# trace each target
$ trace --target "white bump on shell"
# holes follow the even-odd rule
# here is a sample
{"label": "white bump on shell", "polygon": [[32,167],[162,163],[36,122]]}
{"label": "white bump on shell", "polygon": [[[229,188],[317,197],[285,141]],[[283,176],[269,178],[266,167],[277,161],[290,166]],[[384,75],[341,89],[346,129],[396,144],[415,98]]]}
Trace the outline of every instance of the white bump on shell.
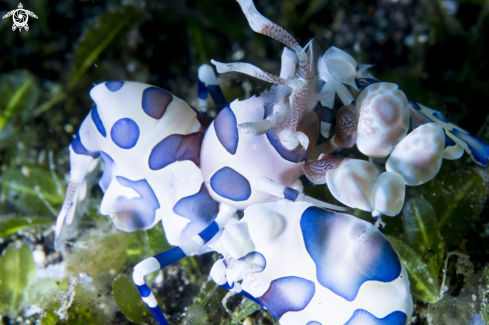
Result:
{"label": "white bump on shell", "polygon": [[356,107],[359,112],[359,116],[357,136],[357,147],[361,152],[370,157],[379,158],[386,157],[392,150],[406,135],[408,131],[410,114],[407,99],[403,92],[398,89],[398,85],[391,83],[382,82],[370,85],[361,92],[356,102]]}
{"label": "white bump on shell", "polygon": [[326,179],[328,187],[335,198],[342,203],[350,207],[368,211],[374,210],[373,192],[375,184],[379,175],[379,171],[371,162],[355,159],[351,159],[346,162],[336,169],[328,171],[326,175]]}
{"label": "white bump on shell", "polygon": [[437,174],[441,166],[443,156],[445,141],[445,135],[441,126],[433,123],[429,123],[418,127],[400,142],[395,148],[386,163],[386,170],[390,172],[395,172],[401,175],[404,179],[406,184],[412,186],[420,185],[429,181]]}
{"label": "white bump on shell", "polygon": [[379,212],[388,216],[394,216],[399,214],[404,204],[405,194],[405,182],[400,174],[389,172],[384,172],[378,178],[374,188],[374,196],[375,210],[379,211]]}

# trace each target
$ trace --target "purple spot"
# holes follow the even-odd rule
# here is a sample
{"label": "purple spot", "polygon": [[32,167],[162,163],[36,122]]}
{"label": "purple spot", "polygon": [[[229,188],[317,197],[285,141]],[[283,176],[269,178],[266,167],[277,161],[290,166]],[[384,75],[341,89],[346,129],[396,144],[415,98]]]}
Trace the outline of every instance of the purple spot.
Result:
{"label": "purple spot", "polygon": [[155,194],[148,182],[144,179],[133,181],[121,176],[115,176],[120,185],[131,188],[139,194],[139,197],[130,199],[121,196],[116,199],[117,210],[111,215],[114,223],[118,229],[128,232],[149,228],[153,225],[156,215],[156,209],[161,208]]}
{"label": "purple spot", "polygon": [[176,161],[189,160],[193,161],[200,168],[200,151],[204,132],[196,132],[188,135],[170,135],[158,143],[152,150],[148,160],[149,166],[152,170],[158,170],[163,168]]}
{"label": "purple spot", "polygon": [[270,143],[275,149],[279,154],[284,159],[295,163],[301,161],[307,161],[307,152],[301,147],[297,150],[289,151],[282,145],[280,141],[276,135],[276,132],[273,128],[266,133],[266,135]]}
{"label": "purple spot", "polygon": [[315,292],[315,286],[313,282],[299,277],[290,276],[290,277],[279,278],[271,282],[270,287],[264,295],[257,299],[264,304],[276,319],[280,319],[285,312],[298,311],[303,310],[309,303],[313,297]]}
{"label": "purple spot", "polygon": [[105,83],[105,85],[109,91],[114,92],[115,92],[121,89],[124,84],[124,81],[109,81]]}
{"label": "purple spot", "polygon": [[245,201],[250,197],[251,193],[251,189],[249,181],[244,177],[240,174],[234,170],[228,167],[224,167],[216,172],[210,179],[210,185],[214,192],[223,197],[230,200],[235,201]]}
{"label": "purple spot", "polygon": [[249,253],[245,256],[238,260],[249,264],[252,268],[250,272],[254,273],[258,273],[263,271],[265,269],[266,265],[266,260],[264,256],[260,253],[255,251],[256,252],[251,252]]}
{"label": "purple spot", "polygon": [[385,317],[380,319],[376,317],[367,311],[362,309],[356,309],[351,318],[344,325],[367,325],[365,324],[372,325],[404,325],[407,319],[407,315],[400,311],[395,311]]}
{"label": "purple spot", "polygon": [[71,143],[72,149],[73,149],[75,153],[83,155],[91,156],[94,158],[98,158],[100,155],[99,151],[95,152],[90,151],[82,144],[80,136],[78,132],[74,137]]}
{"label": "purple spot", "polygon": [[203,183],[198,193],[181,199],[176,203],[173,209],[174,213],[191,220],[183,230],[182,234],[185,238],[189,238],[202,231],[214,221],[219,210],[219,204],[211,198],[206,187]]}
{"label": "purple spot", "polygon": [[149,87],[143,91],[142,100],[142,107],[145,113],[149,116],[155,119],[160,119],[164,114],[168,106],[171,102],[173,100],[173,96],[168,92],[160,88],[154,87]]}
{"label": "purple spot", "polygon": [[440,113],[439,112],[435,112],[434,111],[433,116],[442,121],[446,123],[450,123],[450,121],[444,116]]}
{"label": "purple spot", "polygon": [[316,275],[319,283],[333,292],[349,301],[354,301],[362,284],[371,280],[385,282],[389,282],[397,278],[401,271],[401,265],[397,254],[387,239],[373,225],[349,215],[340,214],[314,207],[310,207],[302,213],[300,224],[306,248],[316,266]]}
{"label": "purple spot", "polygon": [[104,162],[104,167],[103,174],[99,182],[99,185],[104,193],[106,192],[111,182],[113,173],[113,160],[109,155],[102,151],[101,152],[100,154]]}
{"label": "purple spot", "polygon": [[445,148],[447,147],[456,145],[455,141],[448,136],[445,130],[444,129],[445,137]]}
{"label": "purple spot", "polygon": [[221,143],[226,150],[230,153],[234,155],[237,149],[239,138],[238,134],[237,121],[234,112],[227,106],[219,113],[214,122],[214,127],[218,138]]}
{"label": "purple spot", "polygon": [[135,146],[139,138],[140,131],[138,125],[132,119],[128,118],[124,118],[115,122],[111,130],[111,137],[114,143],[118,146],[124,149],[130,149]]}
{"label": "purple spot", "polygon": [[97,129],[103,137],[106,137],[106,131],[102,121],[98,113],[97,106],[94,106],[91,111],[91,116],[94,123]]}
{"label": "purple spot", "polygon": [[315,321],[311,321],[306,324],[307,325],[323,325],[319,322]]}
{"label": "purple spot", "polygon": [[476,162],[483,166],[487,166],[489,157],[489,145],[483,141],[469,134],[457,129],[453,129],[451,132],[452,134],[460,139],[465,142],[471,151],[473,157]]}

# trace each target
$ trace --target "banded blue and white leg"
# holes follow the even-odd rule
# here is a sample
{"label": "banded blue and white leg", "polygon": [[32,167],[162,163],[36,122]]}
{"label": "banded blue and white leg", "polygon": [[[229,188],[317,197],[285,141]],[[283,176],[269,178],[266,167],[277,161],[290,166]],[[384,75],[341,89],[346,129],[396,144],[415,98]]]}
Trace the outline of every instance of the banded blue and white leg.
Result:
{"label": "banded blue and white leg", "polygon": [[198,72],[198,104],[199,108],[203,113],[207,112],[208,100],[208,94],[210,94],[213,100],[218,112],[227,105],[227,101],[225,99],[213,69],[210,65],[204,64],[199,67]]}
{"label": "banded blue and white leg", "polygon": [[135,266],[133,272],[133,280],[139,291],[144,302],[148,305],[159,325],[169,325],[157,303],[155,298],[151,290],[145,281],[145,276],[150,274],[174,263],[188,256],[193,255],[200,251],[214,239],[227,224],[231,224],[237,222],[238,218],[236,214],[236,210],[230,207],[221,204],[220,210],[216,220],[199,233],[180,245],[171,249],[144,260]]}

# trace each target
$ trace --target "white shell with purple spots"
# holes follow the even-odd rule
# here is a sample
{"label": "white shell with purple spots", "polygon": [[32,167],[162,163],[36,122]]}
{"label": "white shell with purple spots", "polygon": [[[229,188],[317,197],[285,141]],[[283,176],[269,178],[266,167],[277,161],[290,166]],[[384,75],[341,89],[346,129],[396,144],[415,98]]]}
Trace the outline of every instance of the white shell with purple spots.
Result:
{"label": "white shell with purple spots", "polygon": [[407,273],[391,245],[383,235],[371,224],[349,215],[336,213],[318,208],[309,203],[282,201],[254,205],[245,210],[245,216],[237,223],[247,228],[249,235],[248,251],[242,251],[241,256],[233,257],[229,254],[230,244],[224,240],[227,227],[221,240],[211,245],[225,257],[216,263],[210,275],[218,284],[243,289],[241,293],[253,296],[279,320],[281,325],[303,325],[310,324],[337,325],[350,324],[403,325],[412,313],[413,305]]}
{"label": "white shell with purple spots", "polygon": [[306,157],[305,151],[301,150],[294,152],[289,152],[285,159],[281,154],[283,149],[278,140],[274,141],[273,131],[268,133],[252,137],[239,136],[237,124],[264,120],[266,100],[261,97],[252,97],[246,100],[240,101],[236,100],[223,110],[209,127],[204,138],[201,153],[201,168],[205,183],[211,195],[215,200],[229,205],[237,209],[244,209],[253,204],[276,200],[278,197],[253,189],[253,179],[257,176],[264,176],[279,184],[293,187],[302,173],[302,162]]}
{"label": "white shell with purple spots", "polygon": [[[217,203],[201,192],[203,180],[198,164],[198,153],[203,132],[195,111],[185,102],[163,90],[149,85],[135,82],[112,81],[95,86],[89,93],[96,105],[84,121],[70,148],[71,156],[72,178],[83,178],[88,170],[87,165],[101,156],[105,164],[104,171],[100,184],[104,194],[100,209],[101,213],[112,217],[115,224],[120,230],[131,231],[150,228],[162,219],[168,241],[173,245],[178,245],[205,228],[211,221],[192,220],[174,211],[176,204],[185,197],[202,205],[202,199],[217,209]],[[58,234],[63,222],[71,222],[76,199],[74,194],[68,196],[58,221]],[[201,138],[195,140],[196,149],[181,141],[187,135],[195,135]],[[217,211],[211,211],[206,215],[208,219],[214,217]],[[191,222],[195,222],[196,229],[184,230],[191,228]],[[196,153],[197,157],[189,157]]]}

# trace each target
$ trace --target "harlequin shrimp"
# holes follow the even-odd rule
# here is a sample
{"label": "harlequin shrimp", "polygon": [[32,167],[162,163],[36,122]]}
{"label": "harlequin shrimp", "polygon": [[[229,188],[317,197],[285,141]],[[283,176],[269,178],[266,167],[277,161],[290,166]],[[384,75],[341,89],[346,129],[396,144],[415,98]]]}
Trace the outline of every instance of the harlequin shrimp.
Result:
{"label": "harlequin shrimp", "polygon": [[[165,90],[145,84],[125,81],[109,81],[96,86],[89,92],[95,104],[70,145],[70,178],[65,202],[57,220],[57,237],[74,219],[77,202],[84,197],[85,176],[101,158],[104,163],[104,171],[99,184],[104,193],[100,208],[101,214],[110,215],[117,228],[128,232],[152,227],[161,220],[168,242],[176,247],[146,259],[134,267],[133,279],[144,301],[148,305],[159,324],[168,324],[145,280],[145,276],[191,255],[214,251],[223,256],[212,267],[211,276],[216,283],[235,293],[241,294],[263,306],[283,325],[404,324],[414,310],[407,274],[392,246],[375,226],[347,214],[332,212],[356,208],[372,212],[373,216],[398,214],[403,206],[405,187],[425,183],[438,173],[442,159],[458,159],[466,150],[479,164],[488,165],[489,146],[452,124],[439,113],[409,99],[395,84],[378,81],[350,55],[332,46],[321,56],[314,40],[303,47],[286,31],[260,14],[251,0],[238,0],[251,28],[284,44],[280,74],[276,76],[247,63],[226,64],[212,61],[219,73],[232,72],[242,73],[269,83],[271,87],[259,96],[227,103],[219,87],[213,70],[208,64],[199,68],[198,106],[204,107],[209,93],[220,111],[214,120]],[[336,206],[305,196],[300,178],[303,173],[314,184],[327,184],[333,196],[348,207]],[[337,148],[352,148],[355,144],[369,161],[332,155]],[[335,134],[330,137],[333,105],[336,95],[343,104],[337,113]],[[381,159],[385,161],[385,172],[378,172]],[[414,130],[408,134],[411,119]],[[240,220],[237,211],[242,210],[244,215]]]}

